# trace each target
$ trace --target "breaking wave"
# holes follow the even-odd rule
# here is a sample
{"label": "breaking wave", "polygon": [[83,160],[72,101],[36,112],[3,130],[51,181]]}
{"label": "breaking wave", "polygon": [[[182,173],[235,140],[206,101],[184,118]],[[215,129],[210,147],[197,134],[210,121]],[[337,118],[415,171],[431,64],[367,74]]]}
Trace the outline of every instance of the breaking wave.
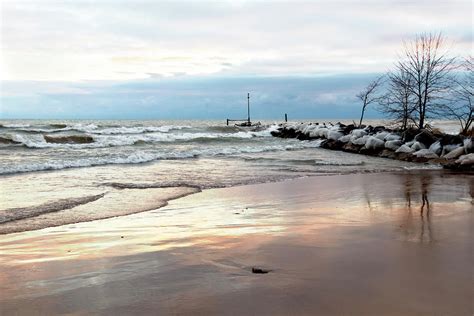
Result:
{"label": "breaking wave", "polygon": [[7,210],[0,210],[0,224],[33,217],[48,213],[61,211],[92,202],[97,200],[103,197],[106,193],[101,193],[101,194],[76,198],[63,199],[51,202],[36,206],[28,207],[5,209]]}
{"label": "breaking wave", "polygon": [[36,127],[26,124],[4,124],[0,126],[14,131],[28,133],[54,133],[70,131],[82,132],[91,134],[108,135],[131,134],[140,134],[154,132],[160,132],[167,133],[174,130],[191,129],[191,126],[177,125],[149,126],[107,126],[102,127],[95,124],[74,124],[70,125],[66,124],[49,124],[44,126]]}
{"label": "breaking wave", "polygon": [[[185,126],[163,126],[155,128],[153,132],[141,133],[132,133],[132,129],[136,132],[140,131],[136,127],[131,128],[125,127],[106,129],[94,133],[90,132],[83,134],[54,135],[38,133],[29,133],[9,132],[0,135],[0,140],[2,144],[22,145],[29,148],[99,148],[104,147],[127,146],[138,144],[155,143],[166,142],[164,143],[193,141],[200,142],[207,142],[227,140],[250,139],[256,137],[270,137],[273,127],[259,131],[243,131],[222,133],[212,132],[186,132],[168,133],[173,129],[179,130],[189,128]],[[147,128],[149,132],[152,129]]]}
{"label": "breaking wave", "polygon": [[118,157],[114,155],[102,157],[95,157],[78,158],[71,160],[42,161],[38,162],[25,164],[18,163],[0,167],[0,174],[10,174],[24,172],[55,170],[70,168],[85,167],[113,164],[136,164],[149,162],[157,160],[166,160],[187,159],[196,158],[201,156],[210,157],[223,156],[274,151],[294,150],[315,147],[316,143],[300,141],[289,144],[280,144],[256,146],[242,146],[220,147],[215,148],[207,147],[183,151],[171,151],[167,152],[151,151],[135,151],[131,154]]}

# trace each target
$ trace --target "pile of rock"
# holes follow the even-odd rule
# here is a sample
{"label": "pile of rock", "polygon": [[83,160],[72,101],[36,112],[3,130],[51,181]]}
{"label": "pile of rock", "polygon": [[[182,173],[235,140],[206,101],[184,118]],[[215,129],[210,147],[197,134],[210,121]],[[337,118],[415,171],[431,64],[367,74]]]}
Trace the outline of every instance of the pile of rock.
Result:
{"label": "pile of rock", "polygon": [[441,164],[446,168],[470,171],[474,170],[474,138],[464,137],[460,135],[453,135],[422,129],[409,129],[403,132],[387,128],[383,126],[367,126],[357,127],[353,124],[347,125],[340,123],[335,124],[301,123],[299,124],[281,124],[277,130],[271,132],[273,136],[284,138],[294,138],[302,140],[324,139],[320,147],[328,149],[337,150],[414,162],[433,163]]}

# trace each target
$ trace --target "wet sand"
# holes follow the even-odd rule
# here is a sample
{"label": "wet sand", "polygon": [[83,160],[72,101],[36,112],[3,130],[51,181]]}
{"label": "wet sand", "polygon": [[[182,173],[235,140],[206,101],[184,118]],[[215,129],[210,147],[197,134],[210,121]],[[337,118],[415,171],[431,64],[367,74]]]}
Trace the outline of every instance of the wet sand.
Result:
{"label": "wet sand", "polygon": [[[437,171],[423,171],[410,173],[319,176],[274,183],[208,190],[173,201],[161,209],[120,217],[0,236],[0,314],[105,314],[282,315],[472,315],[474,311],[473,209],[474,177]],[[269,274],[252,274],[252,266],[270,270]]]}

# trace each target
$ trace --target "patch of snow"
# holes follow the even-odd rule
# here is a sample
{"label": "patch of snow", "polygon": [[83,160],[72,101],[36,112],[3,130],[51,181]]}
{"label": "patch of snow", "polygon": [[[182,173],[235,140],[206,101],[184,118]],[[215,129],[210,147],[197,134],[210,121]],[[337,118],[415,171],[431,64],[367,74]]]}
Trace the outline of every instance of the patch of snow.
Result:
{"label": "patch of snow", "polygon": [[411,148],[416,151],[423,149],[426,149],[426,147],[423,143],[416,141],[415,141],[413,145],[412,144]]}
{"label": "patch of snow", "polygon": [[464,143],[465,152],[467,153],[472,152],[474,148],[474,144],[473,143],[472,138],[466,138],[463,143]]}
{"label": "patch of snow", "polygon": [[443,156],[443,158],[450,159],[454,159],[460,157],[460,156],[465,154],[465,148],[463,147],[459,147],[449,152]]}
{"label": "patch of snow", "polygon": [[452,151],[462,146],[458,144],[450,144],[452,145],[447,145],[443,146],[442,152],[442,156],[443,156]]}
{"label": "patch of snow", "polygon": [[336,130],[329,130],[327,136],[328,139],[337,140],[343,136],[345,135],[343,133]]}
{"label": "patch of snow", "polygon": [[375,135],[374,137],[375,137],[380,140],[384,141],[386,136],[390,134],[389,133],[384,131],[385,132],[380,132]]}
{"label": "patch of snow", "polygon": [[463,155],[459,157],[456,161],[456,163],[460,163],[462,165],[473,165],[474,163],[474,153],[470,153],[470,154]]}
{"label": "patch of snow", "polygon": [[339,142],[340,141],[344,143],[346,143],[350,141],[351,137],[351,135],[349,134],[347,135],[345,135],[339,138]]}
{"label": "patch of snow", "polygon": [[435,154],[440,155],[442,151],[442,147],[440,141],[437,141],[433,143],[429,148],[429,150],[435,153]]}
{"label": "patch of snow", "polygon": [[384,146],[384,141],[378,138],[370,135],[365,143],[365,147],[368,149],[372,149],[383,148]]}
{"label": "patch of snow", "polygon": [[390,149],[396,151],[402,144],[403,143],[399,140],[392,140],[385,142],[385,148]]}
{"label": "patch of snow", "polygon": [[354,144],[357,145],[365,145],[365,144],[367,140],[370,136],[366,135],[365,136],[361,136],[363,137],[353,139],[353,138],[352,136],[350,141]]}
{"label": "patch of snow", "polygon": [[385,136],[385,141],[391,141],[400,140],[402,136],[395,134],[390,133]]}
{"label": "patch of snow", "polygon": [[405,144],[403,144],[403,145],[399,147],[396,151],[396,153],[413,153],[415,150]]}
{"label": "patch of snow", "polygon": [[367,135],[367,131],[363,129],[354,129],[354,131],[353,129],[351,133],[355,138],[353,139],[356,139],[364,136]]}
{"label": "patch of snow", "polygon": [[430,159],[435,158],[436,158],[440,157],[433,152],[428,149],[421,149],[417,151],[412,154],[417,157],[422,157]]}

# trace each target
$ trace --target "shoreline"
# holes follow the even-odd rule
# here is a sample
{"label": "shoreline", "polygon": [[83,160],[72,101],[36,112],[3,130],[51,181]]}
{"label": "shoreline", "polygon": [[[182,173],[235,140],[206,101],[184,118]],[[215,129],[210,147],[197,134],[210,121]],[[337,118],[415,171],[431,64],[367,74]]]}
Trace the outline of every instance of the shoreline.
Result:
{"label": "shoreline", "polygon": [[[43,313],[108,314],[112,313],[243,314],[251,312],[281,315],[290,313],[335,315],[345,313],[392,315],[397,314],[413,315],[437,313],[458,314],[472,314],[471,295],[473,286],[465,276],[471,271],[472,255],[466,250],[473,246],[472,231],[474,184],[472,176],[440,170],[420,173],[412,172],[356,174],[301,178],[279,182],[205,190],[170,202],[167,206],[156,210],[120,217],[0,236],[0,251],[2,255],[0,269],[1,288],[0,309],[1,313]],[[268,274],[261,275],[252,273],[253,267],[271,270]]]}
{"label": "shoreline", "polygon": [[[294,180],[310,178],[363,174],[392,174],[397,175],[404,174],[408,174],[422,170],[426,172],[449,174],[464,174],[454,170],[432,169],[421,169],[409,169],[394,171],[395,170],[359,171],[355,170],[351,171],[342,172],[309,174],[279,179],[253,183],[240,183],[228,186],[204,188],[187,184],[180,186],[156,185],[144,185],[144,186],[119,183],[106,183],[113,191],[100,192],[97,196],[83,196],[56,201],[39,205],[34,205],[30,207],[24,207],[25,210],[30,209],[50,208],[54,206],[63,202],[63,206],[57,205],[58,209],[18,219],[2,222],[0,228],[0,236],[59,227],[66,225],[70,225],[129,216],[130,215],[152,211],[156,211],[165,207],[172,201],[208,190],[233,188],[252,185],[257,185],[277,183],[286,183]],[[107,215],[94,215],[94,217],[82,219],[75,217],[69,220],[63,218],[74,212],[81,212],[81,209],[101,209],[106,211],[112,204],[112,202],[107,203],[105,197],[109,200],[119,195],[128,197],[120,200],[131,208],[131,203],[141,196],[142,198],[151,194],[155,196],[159,196],[159,199],[154,201],[150,206],[132,211],[128,211],[122,214],[118,213]],[[56,223],[42,224],[41,219],[48,221],[48,217],[53,216],[60,211],[63,222]],[[77,200],[86,200],[86,202],[76,205],[71,205]],[[54,173],[55,169],[54,170],[38,171],[40,173]],[[4,175],[7,177],[14,177],[14,175]],[[20,207],[11,210],[23,209]],[[117,199],[114,203],[118,203]],[[37,222],[39,218],[40,223]]]}

